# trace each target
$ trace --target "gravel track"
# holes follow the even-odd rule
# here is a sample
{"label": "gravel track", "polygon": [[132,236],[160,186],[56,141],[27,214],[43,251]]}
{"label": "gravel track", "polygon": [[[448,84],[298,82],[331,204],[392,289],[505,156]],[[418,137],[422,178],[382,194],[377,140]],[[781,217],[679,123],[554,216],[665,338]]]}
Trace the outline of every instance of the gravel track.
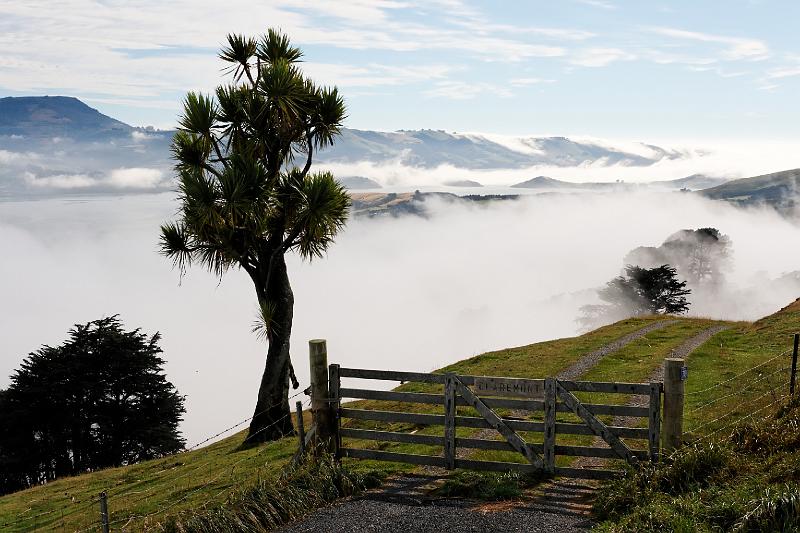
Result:
{"label": "gravel track", "polygon": [[568,503],[546,506],[534,499],[529,502],[504,502],[490,503],[461,499],[435,499],[427,496],[427,488],[441,480],[437,476],[407,475],[389,480],[386,486],[366,494],[314,512],[304,520],[278,530],[282,533],[326,533],[330,532],[353,533],[389,533],[446,532],[450,533],[509,532],[545,532],[574,533],[586,531],[591,525],[585,514],[585,509]]}
{"label": "gravel track", "polygon": [[558,380],[574,380],[582,376],[589,370],[595,366],[606,356],[617,351],[652,332],[661,329],[678,322],[677,320],[668,320],[664,321],[655,322],[645,327],[618,339],[598,349],[583,356],[578,360],[555,376]]}
{"label": "gravel track", "polygon": [[[729,328],[731,326],[723,325],[717,325],[708,328],[696,335],[688,339],[672,351],[666,358],[686,358],[695,350],[712,338],[716,334]],[[573,466],[578,467],[597,467],[603,465],[605,460],[596,458],[580,458],[575,461]],[[635,417],[615,417],[611,425],[618,426],[632,426],[641,420]],[[631,399],[626,405],[640,407],[645,407],[649,405],[649,398],[645,396],[635,395]],[[659,365],[648,378],[648,383],[663,381],[663,365]],[[593,444],[595,446],[601,446],[605,443],[601,439],[597,438]]]}
{"label": "gravel track", "polygon": [[[606,356],[619,350],[652,332],[666,327],[677,322],[676,320],[667,320],[652,323],[636,331],[611,342],[581,357],[571,365],[557,374],[555,379],[564,380],[574,380],[581,377],[600,362]],[[492,429],[482,429],[470,437],[484,439],[490,439],[497,433]],[[473,450],[461,448],[457,452],[457,457],[466,458]],[[510,415],[520,418],[525,418],[529,414],[525,411],[513,411]]]}

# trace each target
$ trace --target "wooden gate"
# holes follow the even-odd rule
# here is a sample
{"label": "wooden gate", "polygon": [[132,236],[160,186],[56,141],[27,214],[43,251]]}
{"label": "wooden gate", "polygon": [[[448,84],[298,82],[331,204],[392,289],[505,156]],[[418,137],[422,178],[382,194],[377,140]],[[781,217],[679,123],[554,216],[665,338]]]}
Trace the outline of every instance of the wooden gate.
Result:
{"label": "wooden gate", "polygon": [[[426,465],[439,467],[497,471],[513,471],[602,480],[620,474],[619,470],[557,466],[557,456],[576,456],[623,460],[631,464],[644,460],[656,460],[659,453],[661,383],[644,384],[529,379],[355,369],[329,365],[330,396],[335,411],[338,456]],[[413,386],[423,392],[374,390],[366,388],[343,388],[341,378],[394,381],[425,384]],[[441,451],[423,454],[361,448],[357,447],[360,441],[376,441],[440,447]],[[519,462],[470,459],[459,453],[461,449],[507,451],[518,453]],[[613,403],[591,403],[585,398],[600,394],[605,402],[614,395],[647,396],[637,405],[622,405]],[[393,403],[394,411],[341,405],[343,399],[375,400]],[[596,437],[590,446],[559,442],[561,435],[584,435]],[[474,432],[482,428],[491,436],[503,439],[476,438]],[[405,410],[412,404],[417,405],[418,413]],[[623,422],[616,426],[614,420]]]}

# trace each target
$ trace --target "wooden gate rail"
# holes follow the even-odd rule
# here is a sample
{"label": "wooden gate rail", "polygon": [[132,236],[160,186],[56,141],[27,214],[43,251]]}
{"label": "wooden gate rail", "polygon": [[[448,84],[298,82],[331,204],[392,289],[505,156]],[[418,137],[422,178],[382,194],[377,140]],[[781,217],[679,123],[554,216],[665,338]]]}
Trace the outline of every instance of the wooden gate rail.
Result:
{"label": "wooden gate rail", "polygon": [[[518,380],[503,378],[344,368],[331,364],[331,401],[337,408],[339,456],[451,468],[464,468],[495,471],[542,472],[563,476],[596,479],[604,479],[617,475],[620,471],[555,467],[556,455],[624,459],[629,462],[657,458],[660,427],[660,401],[663,388],[661,383],[644,384],[545,380]],[[426,383],[444,385],[441,393],[386,391],[341,387],[340,378],[353,378]],[[543,398],[485,398],[468,386],[476,386],[476,380],[503,380],[544,392]],[[433,414],[340,407],[341,398],[346,398],[444,406],[444,414]],[[443,448],[442,456],[404,453],[341,446],[341,438],[439,446]],[[340,427],[343,418],[425,426],[444,426],[444,435],[423,435],[392,431]],[[582,403],[572,392],[609,393],[650,396],[648,407]],[[525,463],[515,463],[461,459],[455,453],[457,448],[518,452],[527,459]],[[556,434],[601,436],[611,447],[557,445]],[[455,427],[496,429],[506,440],[496,440],[456,437]],[[610,426],[597,419],[597,415],[605,415],[648,419],[647,428]],[[505,418],[492,411],[500,408],[544,413],[544,422]],[[648,440],[648,450],[632,450],[623,442],[622,438]],[[544,434],[543,443],[528,443],[516,432],[536,432]],[[576,414],[584,423],[557,422],[557,412]],[[477,410],[480,417],[456,415],[456,406],[468,406]]]}
{"label": "wooden gate rail", "polygon": [[[426,414],[391,411],[365,410],[342,407],[340,411],[341,418],[347,418],[376,421],[406,423],[427,426],[445,426],[445,415]],[[648,428],[635,428],[612,426],[608,426],[612,433],[618,437],[633,439],[649,439],[649,434]],[[503,422],[515,431],[536,432],[544,432],[545,422],[533,422],[502,418]],[[576,435],[596,435],[593,431],[583,424],[555,422],[556,433]],[[479,417],[455,416],[456,426],[478,429],[494,429],[492,425],[484,419]]]}
{"label": "wooden gate rail", "polygon": [[[442,394],[387,391],[372,390],[352,388],[342,388],[340,392],[343,398],[392,401],[404,403],[414,403],[438,405],[442,404]],[[583,403],[588,408],[596,415],[604,415],[634,417],[650,417],[650,408],[636,406]],[[504,408],[532,411],[530,412],[543,411],[546,403],[542,400],[530,400],[499,398],[480,398],[491,409]],[[570,408],[562,403],[557,403],[556,412],[573,412]],[[458,397],[456,401],[456,406],[471,406],[464,398]]]}

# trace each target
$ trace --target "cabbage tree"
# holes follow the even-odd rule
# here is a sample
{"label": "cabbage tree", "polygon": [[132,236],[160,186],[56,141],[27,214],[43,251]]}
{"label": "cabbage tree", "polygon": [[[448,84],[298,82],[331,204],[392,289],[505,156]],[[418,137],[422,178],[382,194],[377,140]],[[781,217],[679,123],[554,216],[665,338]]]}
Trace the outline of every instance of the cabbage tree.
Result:
{"label": "cabbage tree", "polygon": [[334,143],[346,116],[345,105],[336,88],[320,87],[302,73],[299,64],[302,54],[283,33],[272,29],[259,38],[230,34],[219,56],[227,65],[228,83],[218,87],[212,96],[189,92],[185,99],[178,129],[171,144],[176,164],[180,206],[177,220],[161,226],[161,250],[182,273],[194,263],[221,277],[231,269],[241,269],[252,279],[259,310],[257,329],[268,341],[266,362],[249,431],[248,443],[272,440],[293,432],[288,397],[290,377],[297,388],[289,354],[294,301],[285,255],[293,251],[308,261],[322,256],[346,222],[351,202],[343,186],[328,172],[311,172],[315,152]]}

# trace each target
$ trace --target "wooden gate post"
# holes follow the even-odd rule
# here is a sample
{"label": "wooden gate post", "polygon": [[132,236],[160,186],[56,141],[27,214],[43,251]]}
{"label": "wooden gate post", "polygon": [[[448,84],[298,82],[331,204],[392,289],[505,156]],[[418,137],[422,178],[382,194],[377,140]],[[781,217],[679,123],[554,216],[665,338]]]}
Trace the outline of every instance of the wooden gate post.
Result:
{"label": "wooden gate post", "polygon": [[798,347],[800,344],[800,334],[795,334],[794,337],[793,351],[791,371],[790,382],[790,396],[793,396],[795,392],[796,374],[797,369],[798,351]]}
{"label": "wooden gate post", "polygon": [[555,470],[555,449],[556,435],[555,431],[556,423],[556,379],[551,377],[545,379],[544,410],[544,425],[543,448],[543,458],[545,470],[550,474],[553,474]]}
{"label": "wooden gate post", "polygon": [[335,452],[335,446],[332,410],[329,400],[328,366],[326,341],[322,339],[309,340],[309,354],[311,389],[311,407],[313,422],[316,428],[316,444],[314,448],[315,455],[321,451]]}
{"label": "wooden gate post", "polygon": [[685,368],[683,359],[669,358],[664,361],[664,406],[663,411],[664,421],[662,431],[662,454],[668,455],[681,446],[682,442],[684,395]]}
{"label": "wooden gate post", "polygon": [[455,376],[452,372],[445,375],[444,399],[444,409],[445,413],[444,428],[444,456],[446,469],[450,470],[454,469],[456,456],[455,441],[456,393],[456,389]]}

